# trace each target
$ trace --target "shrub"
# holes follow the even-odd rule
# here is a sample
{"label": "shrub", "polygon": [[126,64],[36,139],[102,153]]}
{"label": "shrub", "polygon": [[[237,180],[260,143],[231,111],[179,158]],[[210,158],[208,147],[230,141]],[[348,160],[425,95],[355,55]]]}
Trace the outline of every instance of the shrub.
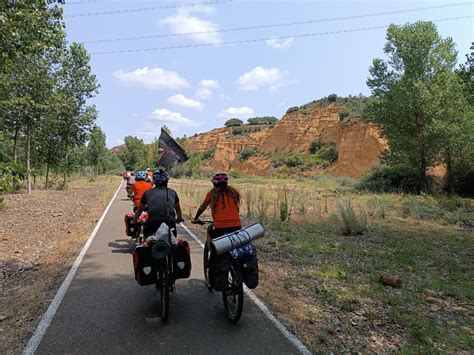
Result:
{"label": "shrub", "polygon": [[356,180],[352,178],[343,176],[337,178],[337,182],[342,186],[354,186],[356,182]]}
{"label": "shrub", "polygon": [[275,124],[279,121],[278,120],[276,117],[272,116],[263,116],[259,117],[254,117],[250,118],[247,120],[248,124],[253,125],[270,125]]}
{"label": "shrub", "polygon": [[316,157],[323,161],[325,161],[331,163],[335,162],[338,158],[338,154],[336,148],[335,143],[329,142],[331,143],[326,143],[322,144],[320,148],[315,154]]}
{"label": "shrub", "polygon": [[335,94],[330,94],[329,96],[328,94],[327,100],[330,102],[336,102],[337,98],[337,95]]}
{"label": "shrub", "polygon": [[419,177],[416,170],[403,166],[393,166],[383,165],[381,166],[376,166],[367,174],[362,178],[357,186],[358,190],[368,190],[374,192],[390,192],[419,193],[421,189]]}
{"label": "shrub", "polygon": [[242,126],[243,125],[243,121],[237,118],[231,118],[225,122],[225,126],[228,127]]}
{"label": "shrub", "polygon": [[237,179],[241,177],[241,173],[238,171],[233,170],[229,171],[229,176],[235,179]]}
{"label": "shrub", "polygon": [[241,127],[234,127],[232,130],[232,134],[235,135],[241,135],[243,132],[243,128]]}
{"label": "shrub", "polygon": [[331,215],[331,219],[338,231],[343,235],[360,235],[364,233],[368,228],[367,219],[364,213],[357,214],[354,209],[350,200],[346,200],[339,203],[337,211]]}
{"label": "shrub", "polygon": [[286,112],[287,114],[293,112],[295,112],[299,110],[299,107],[297,106],[292,106],[294,107],[290,107]]}
{"label": "shrub", "polygon": [[272,159],[272,164],[276,167],[278,167],[284,165],[288,167],[295,167],[299,166],[303,164],[303,161],[301,157],[301,153],[295,152],[292,153],[282,154]]}
{"label": "shrub", "polygon": [[11,162],[13,163],[0,163],[0,192],[7,192],[19,187],[21,182],[25,180],[26,176],[25,167],[21,164]]}
{"label": "shrub", "polygon": [[215,149],[208,149],[208,150],[198,153],[199,157],[203,160],[208,160],[213,158],[215,153]]}
{"label": "shrub", "polygon": [[342,111],[344,112],[340,112],[339,115],[340,121],[343,121],[350,116],[350,113],[346,111]]}
{"label": "shrub", "polygon": [[258,154],[258,149],[256,148],[244,148],[239,152],[239,156],[238,157],[240,161],[245,161],[249,159],[249,158]]}
{"label": "shrub", "polygon": [[309,153],[311,154],[315,154],[321,147],[321,143],[319,139],[312,141],[309,148]]}
{"label": "shrub", "polygon": [[[456,175],[454,186],[454,192],[459,195],[465,197],[469,197],[474,198],[474,169],[467,169],[466,171],[458,172]],[[442,187],[446,188],[446,184]]]}

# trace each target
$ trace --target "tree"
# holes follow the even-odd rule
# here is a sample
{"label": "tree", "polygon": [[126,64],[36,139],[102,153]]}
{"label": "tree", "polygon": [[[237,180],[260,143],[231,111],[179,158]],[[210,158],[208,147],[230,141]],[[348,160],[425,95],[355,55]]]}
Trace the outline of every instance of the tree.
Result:
{"label": "tree", "polygon": [[124,165],[127,170],[134,168],[142,167],[144,165],[146,157],[146,149],[145,144],[142,139],[132,136],[128,136],[124,138],[125,145],[125,149],[120,153],[120,158]]}
{"label": "tree", "polygon": [[[367,82],[376,100],[369,105],[368,112],[370,119],[380,127],[384,136],[388,139],[390,150],[385,157],[388,163],[408,166],[417,171],[421,192],[429,189],[427,172],[428,168],[436,163],[439,156],[439,148],[437,142],[439,130],[434,128],[452,119],[450,111],[445,105],[450,103],[445,100],[446,92],[443,87],[452,87],[452,76],[447,74],[453,71],[456,60],[456,52],[451,38],[441,39],[433,22],[419,22],[402,26],[390,25],[387,31],[387,40],[384,50],[389,60],[374,59]],[[443,112],[449,115],[443,116]]]}
{"label": "tree", "polygon": [[106,137],[100,127],[94,126],[92,130],[91,130],[89,142],[87,147],[87,151],[88,159],[90,164],[95,167],[96,176],[98,175],[102,166],[103,169],[105,160],[107,156]]}
{"label": "tree", "polygon": [[243,125],[243,121],[237,118],[231,118],[225,122],[225,126],[228,127],[232,127],[241,126]]}

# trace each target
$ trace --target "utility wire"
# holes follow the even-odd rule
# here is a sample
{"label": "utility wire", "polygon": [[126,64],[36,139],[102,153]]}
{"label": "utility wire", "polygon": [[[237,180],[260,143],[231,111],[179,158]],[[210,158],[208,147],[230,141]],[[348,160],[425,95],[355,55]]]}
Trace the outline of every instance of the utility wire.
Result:
{"label": "utility wire", "polygon": [[348,16],[306,20],[291,22],[259,25],[243,27],[238,27],[219,30],[202,31],[194,32],[185,32],[170,34],[163,34],[140,36],[120,38],[93,40],[85,41],[82,43],[101,43],[149,39],[158,38],[164,38],[185,36],[205,34],[254,30],[258,29],[282,27],[327,22],[362,18],[396,14],[415,12],[434,9],[438,9],[459,6],[472,5],[472,2],[462,2],[464,3],[459,3],[444,5],[425,7],[401,10],[355,15]]}
{"label": "utility wire", "polygon": [[74,14],[63,16],[66,18],[73,18],[91,16],[112,15],[128,13],[136,13],[141,12],[152,11],[185,7],[192,7],[203,6],[214,5],[232,2],[232,0],[216,0],[214,1],[195,2],[181,3],[172,3],[164,5],[149,7],[129,9],[115,10],[106,11],[98,12],[93,12]]}
{"label": "utility wire", "polygon": [[[378,26],[358,28],[323,32],[300,34],[275,37],[271,37],[251,39],[221,42],[215,43],[194,44],[175,46],[169,46],[149,48],[118,50],[93,52],[90,54],[98,55],[139,52],[144,52],[175,49],[192,48],[227,45],[248,43],[261,42],[273,39],[280,40],[292,38],[303,38],[335,34],[367,31],[387,28],[388,24],[383,26]],[[439,22],[472,18],[474,17],[474,16],[464,16],[436,19],[427,21],[435,22]]]}

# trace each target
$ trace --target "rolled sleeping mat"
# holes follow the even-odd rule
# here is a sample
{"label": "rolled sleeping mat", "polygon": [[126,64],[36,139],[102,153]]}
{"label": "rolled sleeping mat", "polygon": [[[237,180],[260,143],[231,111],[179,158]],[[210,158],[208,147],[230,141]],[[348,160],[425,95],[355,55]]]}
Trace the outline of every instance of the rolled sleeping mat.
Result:
{"label": "rolled sleeping mat", "polygon": [[151,248],[152,256],[156,259],[161,259],[165,257],[170,254],[171,249],[171,245],[168,241],[158,240],[153,244]]}
{"label": "rolled sleeping mat", "polygon": [[258,223],[247,226],[240,230],[233,232],[212,240],[211,243],[211,247],[216,254],[219,255],[223,254],[250,242],[260,238],[264,236],[265,231],[262,225]]}

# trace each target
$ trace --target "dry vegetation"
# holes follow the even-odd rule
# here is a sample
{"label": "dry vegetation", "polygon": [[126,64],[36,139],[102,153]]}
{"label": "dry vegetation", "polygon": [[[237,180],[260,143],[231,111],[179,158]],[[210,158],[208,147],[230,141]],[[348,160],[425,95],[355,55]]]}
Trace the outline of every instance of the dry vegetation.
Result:
{"label": "dry vegetation", "polygon": [[[261,283],[257,291],[291,330],[315,351],[336,352],[470,353],[474,347],[474,204],[472,200],[453,197],[416,196],[392,194],[373,195],[359,192],[353,188],[353,181],[345,178],[336,180],[323,176],[313,180],[292,181],[260,179],[237,179],[232,182],[242,194],[241,212],[247,223],[259,221],[267,226],[267,236],[257,242],[261,261]],[[188,220],[193,216],[197,207],[211,186],[209,182],[198,180],[173,180],[173,187],[178,190]],[[379,281],[381,275],[401,281],[400,287],[383,286]],[[198,233],[204,234],[204,229],[197,229]]]}

